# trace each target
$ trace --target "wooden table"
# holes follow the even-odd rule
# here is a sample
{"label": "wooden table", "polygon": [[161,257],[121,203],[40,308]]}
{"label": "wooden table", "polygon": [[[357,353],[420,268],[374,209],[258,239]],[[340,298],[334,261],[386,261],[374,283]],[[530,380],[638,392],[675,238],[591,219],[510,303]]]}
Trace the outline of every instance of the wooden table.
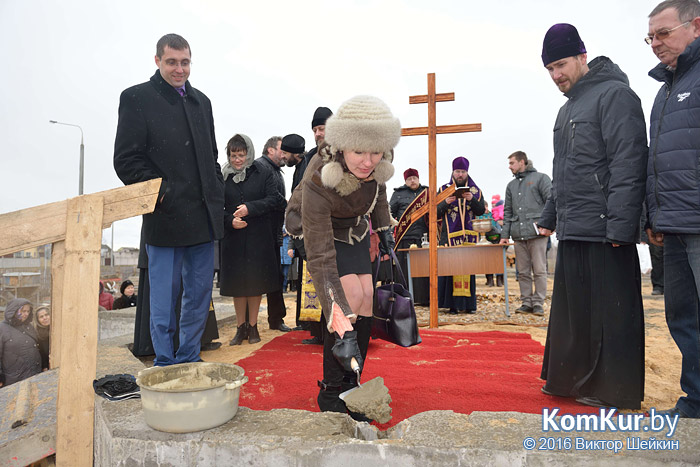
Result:
{"label": "wooden table", "polygon": [[[504,274],[505,310],[506,316],[510,317],[509,306],[508,285],[506,271],[506,249],[513,243],[505,244],[478,243],[480,244],[453,246],[441,246],[437,248],[438,258],[438,276],[446,276],[480,274]],[[429,277],[429,248],[400,249],[408,254],[408,277],[409,291],[413,297],[412,277]]]}

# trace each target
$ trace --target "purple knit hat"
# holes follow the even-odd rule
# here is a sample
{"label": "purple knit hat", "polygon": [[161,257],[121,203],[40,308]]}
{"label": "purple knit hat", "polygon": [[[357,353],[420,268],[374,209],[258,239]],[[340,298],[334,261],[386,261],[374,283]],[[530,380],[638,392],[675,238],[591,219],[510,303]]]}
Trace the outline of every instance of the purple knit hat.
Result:
{"label": "purple knit hat", "polygon": [[572,25],[565,23],[560,23],[552,26],[547,32],[544,38],[542,53],[542,60],[545,67],[549,64],[560,59],[581,54],[586,52],[585,46],[578,33],[577,29]]}
{"label": "purple knit hat", "polygon": [[468,171],[469,167],[469,161],[464,157],[458,157],[454,159],[452,163],[452,167],[453,171],[456,170],[463,170]]}

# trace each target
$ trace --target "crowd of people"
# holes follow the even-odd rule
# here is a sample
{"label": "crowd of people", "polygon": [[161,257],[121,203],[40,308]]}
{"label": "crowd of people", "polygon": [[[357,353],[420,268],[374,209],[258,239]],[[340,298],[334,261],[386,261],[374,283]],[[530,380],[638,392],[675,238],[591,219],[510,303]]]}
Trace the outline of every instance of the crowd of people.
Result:
{"label": "crowd of people", "polygon": [[[115,171],[126,185],[161,177],[162,183],[154,212],[143,217],[142,244],[147,257],[139,279],[151,289],[137,295],[130,280],[120,284],[121,296],[108,306],[142,308],[140,329],[147,327],[156,366],[199,361],[211,307],[212,281],[218,269],[221,296],[232,297],[238,326],[230,345],[260,342],[258,317],[263,294],[267,296],[269,329],[280,331],[309,330],[305,344],[323,344],[323,378],[319,382],[318,406],[325,411],[348,412],[339,394],[355,386],[367,360],[375,282],[372,261],[379,263],[397,249],[397,267],[407,270],[406,250],[434,242],[447,247],[475,244],[480,238],[472,223],[478,218],[491,220],[492,230],[484,235],[491,243],[514,244],[521,303],[517,312],[543,316],[547,284],[546,254],[550,236],[556,232],[558,247],[542,373],[544,394],[573,398],[584,405],[639,409],[644,396],[644,331],[640,268],[636,247],[643,229],[665,271],[654,279],[654,294],[664,295],[668,327],[683,356],[681,387],[685,394],[667,414],[700,419],[700,319],[700,220],[696,110],[700,105],[693,91],[700,77],[700,4],[699,0],[665,0],[650,13],[647,41],[660,62],[649,74],[663,84],[652,108],[649,145],[641,103],[621,69],[604,55],[589,61],[585,45],[573,24],[557,23],[545,33],[541,56],[543,65],[566,100],[554,121],[553,178],[537,171],[525,152],[516,151],[504,158],[514,178],[505,188],[505,197],[493,196],[490,209],[463,156],[452,159],[450,179],[436,190],[438,194],[453,186],[458,189],[438,204],[439,238],[430,239],[427,218],[413,219],[410,215],[428,199],[429,191],[413,167],[402,172],[405,183],[388,196],[386,183],[394,174],[394,149],[401,135],[400,122],[382,100],[368,95],[349,98],[335,112],[320,106],[310,121],[316,146],[307,152],[304,138],[296,134],[269,138],[257,159],[251,139],[241,133],[233,134],[226,146],[226,164],[219,166],[210,100],[189,82],[191,48],[185,39],[173,33],[162,37],[156,47],[156,71],[149,81],[125,90],[121,95],[114,158]],[[47,369],[50,311],[44,307],[37,309],[35,323],[30,302],[15,299],[8,306],[0,329],[2,384],[7,385]],[[438,307],[453,313],[477,313],[475,275],[439,276]],[[294,258],[297,299],[295,328],[285,325],[287,276]],[[428,304],[427,279],[412,279],[415,304]],[[289,201],[281,167],[295,167]],[[503,276],[490,276],[486,285],[503,285]]]}

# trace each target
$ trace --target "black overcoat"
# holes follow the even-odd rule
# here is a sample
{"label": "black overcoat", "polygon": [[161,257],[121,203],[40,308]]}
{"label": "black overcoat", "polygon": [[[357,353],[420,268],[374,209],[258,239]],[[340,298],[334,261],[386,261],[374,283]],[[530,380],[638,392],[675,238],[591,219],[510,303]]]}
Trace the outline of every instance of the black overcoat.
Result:
{"label": "black overcoat", "polygon": [[[239,297],[246,296],[256,296],[280,290],[279,272],[280,268],[277,241],[277,212],[285,205],[285,200],[278,190],[276,176],[270,168],[256,160],[246,171],[246,179],[238,183],[233,183],[233,177],[228,177],[225,183],[225,207],[224,224],[225,234],[221,244],[220,295]],[[249,215],[242,219],[247,222],[247,227],[240,229],[233,229],[232,222],[234,213],[240,204],[246,204]]]}
{"label": "black overcoat", "polygon": [[223,234],[223,179],[218,162],[211,103],[205,95],[186,82],[186,95],[182,98],[177,91],[161,77],[157,70],[149,81],[129,88],[122,92],[120,99],[118,128],[115,141],[114,164],[117,175],[127,185],[161,177],[163,181],[154,212],[143,216],[143,235],[147,244],[167,247],[190,246],[221,238]]}

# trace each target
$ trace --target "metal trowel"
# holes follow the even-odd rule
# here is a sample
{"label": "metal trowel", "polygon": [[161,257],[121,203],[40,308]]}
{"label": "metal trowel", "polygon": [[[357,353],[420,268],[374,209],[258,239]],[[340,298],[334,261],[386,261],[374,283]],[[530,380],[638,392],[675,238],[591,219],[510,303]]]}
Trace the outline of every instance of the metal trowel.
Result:
{"label": "metal trowel", "polygon": [[339,398],[344,401],[347,396],[351,393],[357,390],[361,390],[362,386],[360,380],[360,368],[357,360],[353,357],[351,360],[351,369],[355,372],[357,379],[357,386],[353,388],[343,392],[339,396]]}
{"label": "metal trowel", "polygon": [[362,385],[360,382],[360,369],[355,359],[352,359],[351,366],[357,377],[358,386],[342,393],[338,396],[346,403],[348,410],[363,414],[371,420],[375,420],[380,423],[387,423],[391,418],[391,408],[389,405],[391,398],[385,385],[382,377],[376,377]]}

